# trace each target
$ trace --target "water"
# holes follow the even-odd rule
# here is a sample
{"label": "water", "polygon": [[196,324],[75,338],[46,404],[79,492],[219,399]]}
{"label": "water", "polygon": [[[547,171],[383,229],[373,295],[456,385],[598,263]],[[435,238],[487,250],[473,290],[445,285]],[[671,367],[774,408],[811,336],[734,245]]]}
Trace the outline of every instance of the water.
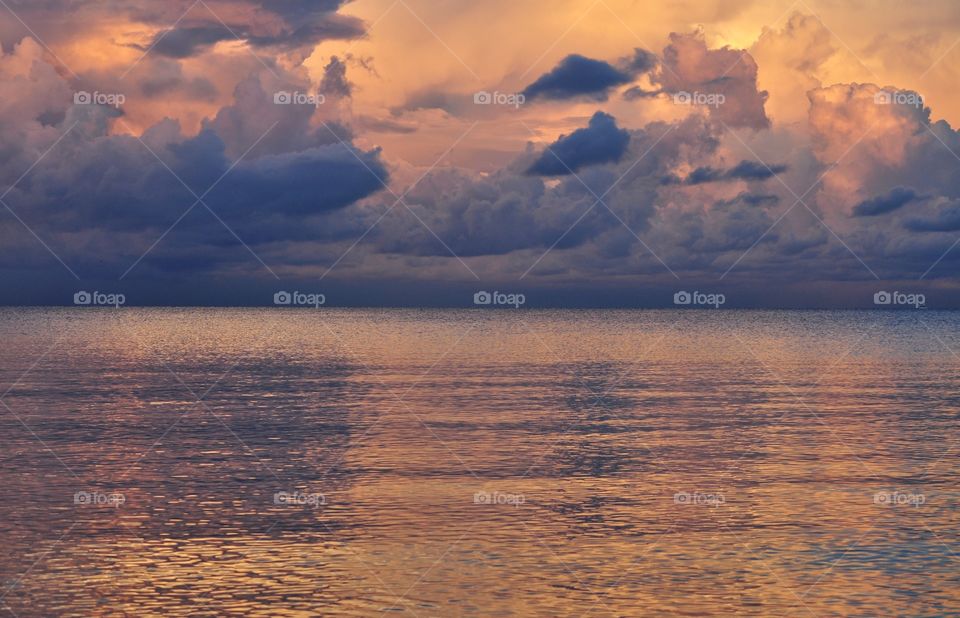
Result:
{"label": "water", "polygon": [[960,616],[960,511],[957,507],[960,314],[931,312],[539,311],[0,309],[0,411],[0,614],[20,616],[408,615],[413,616]]}

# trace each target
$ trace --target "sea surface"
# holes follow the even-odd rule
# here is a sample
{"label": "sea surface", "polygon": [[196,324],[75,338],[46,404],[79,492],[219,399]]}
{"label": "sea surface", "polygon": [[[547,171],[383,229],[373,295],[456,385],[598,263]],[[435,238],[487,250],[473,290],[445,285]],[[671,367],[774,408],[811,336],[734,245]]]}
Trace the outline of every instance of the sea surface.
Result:
{"label": "sea surface", "polygon": [[0,616],[960,616],[960,447],[960,313],[909,310],[881,312],[228,309],[0,309]]}

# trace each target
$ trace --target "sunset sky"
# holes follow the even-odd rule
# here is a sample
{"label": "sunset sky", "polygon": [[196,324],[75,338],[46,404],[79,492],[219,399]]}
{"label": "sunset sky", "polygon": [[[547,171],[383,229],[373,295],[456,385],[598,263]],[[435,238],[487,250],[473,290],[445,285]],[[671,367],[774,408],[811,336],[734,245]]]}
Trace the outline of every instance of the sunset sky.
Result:
{"label": "sunset sky", "polygon": [[272,290],[295,289],[326,292],[331,304],[469,304],[473,290],[495,289],[525,292],[531,304],[667,306],[675,290],[722,290],[734,306],[869,306],[876,290],[923,290],[930,306],[960,307],[956,276],[960,253],[960,133],[960,13],[954,0],[927,0],[920,6],[886,0],[750,2],[742,0],[529,2],[386,0],[166,0],[3,0],[0,4],[0,144],[0,242],[1,302],[69,304],[75,290],[124,291],[132,304],[269,304]]}

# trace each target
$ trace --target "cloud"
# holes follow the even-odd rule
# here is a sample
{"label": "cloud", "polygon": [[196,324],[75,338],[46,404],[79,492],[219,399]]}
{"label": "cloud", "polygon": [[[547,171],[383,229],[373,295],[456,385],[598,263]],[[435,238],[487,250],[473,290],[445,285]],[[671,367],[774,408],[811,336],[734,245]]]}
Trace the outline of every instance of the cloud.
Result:
{"label": "cloud", "polygon": [[709,114],[732,127],[742,127],[761,129],[769,127],[770,123],[763,108],[768,94],[758,90],[757,83],[758,66],[748,52],[727,47],[719,49],[708,49],[702,33],[698,32],[691,34],[670,34],[670,43],[664,50],[661,68],[655,77],[664,91],[671,94],[683,92],[723,96],[723,104],[708,107]]}
{"label": "cloud", "polygon": [[[536,275],[561,271],[577,271],[586,276],[604,271],[615,272],[637,268],[662,272],[663,266],[646,262],[648,255],[625,224],[638,234],[649,228],[658,215],[658,204],[669,204],[667,190],[658,181],[668,170],[691,157],[698,159],[715,155],[716,141],[703,139],[715,129],[697,115],[675,123],[654,122],[630,133],[627,149],[620,161],[588,166],[578,172],[578,178],[569,175],[549,180],[525,172],[536,153],[523,153],[509,165],[482,177],[463,170],[444,169],[431,172],[405,198],[418,217],[386,218],[371,235],[378,251],[396,256],[449,256],[451,250],[461,257],[502,257],[497,266],[520,277],[543,252],[552,247],[549,258],[536,269]],[[384,195],[385,202],[371,216],[370,222],[391,203]],[[596,195],[603,195],[609,209],[597,205]],[[442,238],[446,246],[438,241],[433,233]]]}
{"label": "cloud", "polygon": [[379,133],[409,134],[417,132],[418,127],[414,125],[406,124],[386,118],[379,118],[372,116],[361,115],[356,117],[355,122],[358,126],[370,132]]}
{"label": "cloud", "polygon": [[572,54],[562,59],[557,66],[537,79],[523,90],[523,95],[530,101],[539,98],[553,100],[560,100],[578,97],[585,97],[600,101],[606,100],[608,91],[612,88],[630,83],[633,79],[632,71],[645,70],[639,67],[646,67],[647,57],[639,55],[625,70],[619,69],[604,61],[592,59],[578,54]]}
{"label": "cloud", "polygon": [[461,110],[468,109],[465,95],[453,95],[448,91],[441,88],[425,88],[411,94],[402,105],[392,107],[390,111],[393,116],[400,116],[405,112],[409,112],[427,109],[440,109],[450,114],[455,115],[459,114]]}
{"label": "cloud", "polygon": [[927,197],[920,194],[910,187],[896,187],[887,193],[864,201],[856,205],[853,210],[853,215],[859,217],[871,217],[893,212],[914,201],[924,199]]}
{"label": "cloud", "polygon": [[380,150],[364,152],[338,143],[311,148],[300,152],[268,155],[238,166],[215,190],[215,201],[224,205],[224,211],[246,211],[252,214],[263,212],[291,215],[310,214],[343,208],[382,189],[389,175],[380,158]]}
{"label": "cloud", "polygon": [[789,166],[782,164],[768,166],[762,163],[747,160],[743,160],[734,167],[726,170],[707,166],[695,168],[683,181],[674,175],[665,176],[660,182],[667,185],[673,184],[698,185],[709,183],[734,181],[738,180],[751,181],[762,181],[787,171]]}
{"label": "cloud", "polygon": [[955,202],[937,210],[934,215],[926,218],[912,218],[905,221],[904,227],[913,232],[951,232],[960,230],[960,202]]}
{"label": "cloud", "polygon": [[[158,43],[123,88],[131,101],[121,109],[71,105],[73,90],[111,92],[127,61],[99,65],[89,31],[68,46],[55,39],[52,46],[81,73],[74,81],[30,38],[0,59],[0,173],[11,184],[72,125],[73,129],[4,199],[80,274],[107,273],[115,278],[182,216],[134,273],[139,278],[205,275],[243,280],[261,269],[233,232],[279,273],[315,277],[350,250],[333,277],[378,282],[399,277],[446,282],[466,274],[452,250],[485,278],[491,273],[517,278],[542,257],[525,281],[578,286],[586,282],[668,278],[660,258],[685,279],[717,278],[735,264],[730,277],[761,288],[779,279],[845,281],[870,277],[857,257],[883,276],[918,276],[950,248],[960,227],[960,174],[950,149],[960,153],[960,135],[932,113],[941,100],[924,105],[877,104],[880,85],[832,82],[843,53],[815,18],[793,16],[782,31],[765,31],[749,49],[708,46],[704,34],[673,34],[661,58],[643,50],[606,61],[573,54],[527,86],[527,97],[551,105],[476,106],[466,89],[476,87],[455,60],[410,64],[408,75],[371,50],[385,74],[354,70],[359,64],[328,38],[357,35],[360,23],[338,14],[345,2],[206,0],[256,57],[199,6],[158,40],[190,2],[150,3],[121,0],[107,4],[120,16],[104,30],[118,35],[116,45]],[[0,229],[0,266],[16,271],[60,268],[11,218]],[[455,51],[483,77],[501,75],[505,87],[517,67],[492,53],[479,62],[467,44]],[[381,189],[391,181],[398,194],[460,136],[467,136],[404,198],[415,216]],[[324,93],[333,105],[275,105],[277,90]],[[682,91],[724,95],[717,107],[674,106],[666,95]],[[198,195],[217,183],[204,200],[233,231],[228,231],[202,205],[183,215],[196,200],[136,138],[140,138]],[[406,109],[437,108],[400,121],[383,109],[409,95]],[[521,123],[558,138],[546,150],[528,144]],[[953,276],[960,250],[946,256],[929,278]],[[47,0],[44,6],[86,6],[84,15],[103,16],[93,4]],[[792,208],[797,196],[772,178],[777,174],[803,197],[806,208]],[[782,115],[773,112],[762,87],[770,89]],[[469,121],[494,117],[466,135]],[[432,71],[449,61],[453,71]]]}
{"label": "cloud", "polygon": [[[349,141],[351,137],[350,130],[341,122],[334,105],[325,105],[318,106],[305,104],[277,105],[274,100],[275,90],[266,86],[267,79],[253,74],[237,85],[231,102],[217,111],[216,115],[203,123],[203,129],[211,129],[224,141],[229,157],[238,158],[256,143],[254,154],[276,154],[293,151],[299,151],[316,146],[336,143],[340,140]],[[287,83],[277,86],[276,90],[309,92],[309,85]],[[323,120],[323,124],[318,125],[317,120]]]}
{"label": "cloud", "polygon": [[[896,213],[897,208],[922,197],[930,199],[930,203],[960,199],[960,177],[957,173],[957,161],[950,152],[960,150],[960,135],[945,121],[932,121],[930,108],[918,105],[877,103],[882,92],[898,91],[908,101],[914,92],[869,84],[837,84],[811,91],[809,121],[813,152],[826,165],[839,162],[824,178],[819,199],[841,229],[854,223],[848,215],[868,216],[872,213]],[[914,215],[920,215],[919,204],[913,207]],[[923,187],[923,196],[916,195],[919,190],[910,187]]]}
{"label": "cloud", "polygon": [[146,46],[137,46],[144,52],[150,50],[161,56],[179,59],[191,57],[205,51],[218,42],[232,39],[233,36],[228,29],[222,26],[199,26],[165,31],[158,33],[152,42]]}
{"label": "cloud", "polygon": [[[479,175],[457,169],[440,169],[430,172],[404,199],[426,226],[413,217],[387,217],[369,236],[379,252],[399,256],[449,256],[451,250],[461,257],[504,256],[503,267],[522,275],[538,255],[529,256],[530,250],[542,252],[553,246],[552,259],[565,264],[582,261],[581,267],[604,269],[605,260],[630,256],[636,249],[636,239],[606,208],[596,206],[596,195],[608,194],[603,201],[637,232],[647,228],[663,189],[658,181],[666,171],[688,156],[709,156],[714,144],[701,138],[711,130],[700,117],[691,117],[675,124],[656,122],[630,133],[627,150],[619,162],[587,166],[578,173],[579,179],[569,175],[549,180],[526,172],[537,152],[521,153],[514,162],[489,174]],[[370,211],[369,222],[373,223],[392,202],[384,195],[382,205]],[[442,238],[446,246],[438,241],[433,233]]]}
{"label": "cloud", "polygon": [[323,76],[320,86],[320,91],[326,96],[342,98],[349,98],[352,93],[352,85],[347,78],[346,71],[346,66],[337,56],[333,56],[325,67]]}
{"label": "cloud", "polygon": [[646,90],[638,86],[627,89],[623,94],[623,99],[630,101],[640,99],[648,99],[655,98],[661,95],[663,91],[657,90]]}
{"label": "cloud", "polygon": [[174,95],[180,95],[190,100],[214,102],[219,97],[219,92],[215,84],[205,77],[188,77],[183,74],[181,63],[170,61],[158,61],[153,64],[152,70],[149,75],[139,83],[140,92],[148,98],[167,97]]}
{"label": "cloud", "polygon": [[569,135],[563,135],[546,150],[528,169],[528,173],[546,176],[570,175],[586,165],[616,162],[622,157],[630,140],[630,132],[618,128],[613,117],[603,112],[596,112],[586,128],[578,129]]}
{"label": "cloud", "polygon": [[[358,232],[350,222],[331,222],[324,218],[382,190],[390,175],[378,149],[362,150],[352,145],[349,133],[331,119],[337,135],[311,125],[319,111],[312,106],[276,105],[256,76],[238,86],[233,103],[223,109],[196,135],[184,135],[178,123],[168,118],[138,136],[111,133],[109,124],[123,113],[101,105],[74,105],[64,78],[43,61],[44,51],[28,38],[11,53],[0,57],[0,93],[15,87],[18,93],[16,105],[7,97],[0,115],[0,136],[11,146],[0,152],[0,174],[11,180],[30,170],[4,199],[82,276],[118,276],[182,216],[186,218],[144,259],[144,268],[151,273],[195,271],[228,272],[243,255],[224,247],[238,248],[240,242],[217,221],[219,216],[246,244],[271,243],[271,252],[294,240],[328,239]],[[15,237],[5,238],[0,261],[8,266],[20,260],[17,253],[37,258],[42,248]],[[37,120],[41,116],[60,116],[51,126]],[[196,195],[200,195],[216,216],[197,204]],[[260,137],[263,148],[251,149]]]}
{"label": "cloud", "polygon": [[716,202],[716,207],[724,207],[734,205],[741,203],[749,206],[753,206],[757,207],[776,204],[780,202],[779,196],[771,194],[756,194],[744,192],[739,194],[732,200],[724,200]]}
{"label": "cloud", "polygon": [[842,49],[841,44],[816,16],[795,12],[786,21],[782,29],[777,30],[773,27],[764,27],[759,38],[750,49],[750,53],[762,69],[758,75],[760,85],[770,93],[765,105],[766,112],[775,120],[782,123],[804,121],[807,117],[809,102],[806,93],[823,85],[822,80],[828,77],[830,62],[835,62],[838,51]]}
{"label": "cloud", "polygon": [[632,75],[646,73],[654,69],[659,61],[656,55],[648,51],[641,48],[635,48],[633,56],[628,57],[620,61],[625,71]]}
{"label": "cloud", "polygon": [[[364,33],[363,22],[356,18],[342,15],[337,12],[345,2],[341,0],[277,0],[273,1],[233,0],[212,1],[210,9],[186,7],[187,11],[183,16],[184,24],[157,32],[151,41],[135,46],[166,57],[180,59],[193,57],[205,52],[218,42],[239,39],[257,48],[276,48],[280,50],[290,50],[315,45],[325,40],[358,38]],[[139,17],[161,24],[169,23],[159,14],[137,10],[136,3],[129,3],[126,8]]]}

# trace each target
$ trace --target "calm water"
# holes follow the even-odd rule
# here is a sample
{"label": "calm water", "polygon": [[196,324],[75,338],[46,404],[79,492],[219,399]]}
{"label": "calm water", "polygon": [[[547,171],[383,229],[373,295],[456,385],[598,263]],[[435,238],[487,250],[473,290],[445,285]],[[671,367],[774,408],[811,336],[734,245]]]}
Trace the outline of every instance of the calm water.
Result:
{"label": "calm water", "polygon": [[654,311],[633,312],[244,310],[0,310],[0,493],[0,616],[400,615],[424,616],[929,616],[960,615],[960,512],[957,501],[960,400],[960,314],[926,311],[877,313]]}

